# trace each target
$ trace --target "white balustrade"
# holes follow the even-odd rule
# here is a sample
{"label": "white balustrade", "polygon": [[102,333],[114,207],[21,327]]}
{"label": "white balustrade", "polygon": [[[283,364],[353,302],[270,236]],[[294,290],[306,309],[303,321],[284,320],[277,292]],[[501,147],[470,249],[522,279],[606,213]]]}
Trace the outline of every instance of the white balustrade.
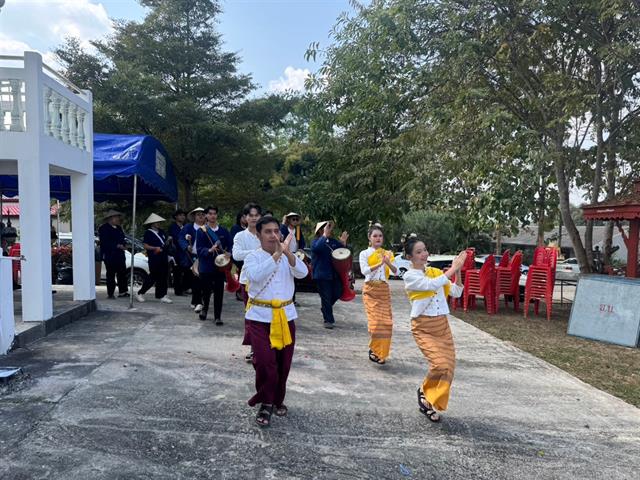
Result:
{"label": "white balustrade", "polygon": [[18,79],[0,79],[0,131],[24,132],[26,128],[25,103],[25,86],[23,81]]}
{"label": "white balustrade", "polygon": [[78,104],[74,103],[65,96],[62,96],[50,87],[45,86],[43,98],[46,122],[43,122],[44,133],[71,146],[87,151],[85,128],[86,128],[85,122],[87,117],[87,111],[81,108]]}

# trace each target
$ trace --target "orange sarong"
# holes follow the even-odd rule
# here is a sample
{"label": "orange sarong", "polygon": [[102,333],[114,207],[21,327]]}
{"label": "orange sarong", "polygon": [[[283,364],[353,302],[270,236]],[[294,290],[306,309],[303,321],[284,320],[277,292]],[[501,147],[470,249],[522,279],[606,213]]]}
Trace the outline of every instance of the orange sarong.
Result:
{"label": "orange sarong", "polygon": [[392,328],[393,324],[391,306],[391,296],[389,286],[386,282],[380,281],[375,281],[371,282],[366,282],[363,287],[363,300],[368,320],[368,330],[370,334],[370,339],[369,348],[379,359],[384,360],[389,356],[392,334]]}
{"label": "orange sarong", "polygon": [[412,333],[418,346],[429,362],[429,369],[423,384],[422,389],[426,399],[436,410],[445,411],[447,407],[455,368],[455,351],[453,339],[446,314],[437,316],[421,316],[411,319]]}

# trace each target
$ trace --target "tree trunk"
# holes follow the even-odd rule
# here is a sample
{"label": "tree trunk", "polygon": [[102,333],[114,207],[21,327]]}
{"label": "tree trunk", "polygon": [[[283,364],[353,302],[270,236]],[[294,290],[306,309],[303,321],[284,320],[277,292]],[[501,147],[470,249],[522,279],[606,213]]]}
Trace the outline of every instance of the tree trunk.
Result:
{"label": "tree trunk", "polygon": [[581,238],[571,215],[569,196],[569,184],[566,178],[565,163],[566,165],[563,148],[562,136],[554,140],[552,156],[557,180],[560,205],[560,210],[564,224],[574,249],[582,273],[589,273],[591,269]]}
{"label": "tree trunk", "polygon": [[545,216],[546,189],[545,181],[543,176],[541,176],[540,179],[539,203],[538,210],[538,223],[537,242],[537,246],[544,246]]}
{"label": "tree trunk", "polygon": [[196,207],[193,204],[193,181],[189,178],[183,178],[179,180],[179,207],[185,209],[189,210]]}
{"label": "tree trunk", "polygon": [[[612,87],[609,93],[612,98],[616,98],[610,110],[610,134],[607,140],[607,153],[606,176],[607,186],[606,199],[610,200],[614,198],[616,193],[617,153],[617,143],[619,126],[619,114],[621,107],[619,100],[615,96],[615,92]],[[607,225],[605,232],[605,236],[603,250],[603,263],[606,267],[611,264],[611,251],[614,226],[614,222],[610,221]]]}
{"label": "tree trunk", "polygon": [[[593,178],[591,197],[591,203],[597,203],[598,201],[602,183],[602,167],[604,156],[604,140],[603,135],[604,127],[602,105],[602,66],[598,57],[592,59],[594,70],[596,90],[596,101],[594,114],[597,140],[596,147],[596,159]],[[594,220],[587,220],[585,232],[585,248],[589,264],[593,265],[593,232]]]}
{"label": "tree trunk", "polygon": [[501,254],[502,246],[502,233],[500,228],[498,227],[496,230],[496,255],[500,255]]}

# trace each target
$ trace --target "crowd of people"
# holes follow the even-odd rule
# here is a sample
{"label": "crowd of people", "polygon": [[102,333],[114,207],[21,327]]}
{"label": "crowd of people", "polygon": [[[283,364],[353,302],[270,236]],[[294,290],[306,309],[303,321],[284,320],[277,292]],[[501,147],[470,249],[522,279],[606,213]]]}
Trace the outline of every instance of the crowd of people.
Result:
{"label": "crowd of people", "polygon": [[[288,410],[285,404],[286,384],[293,356],[296,334],[295,321],[297,317],[294,279],[306,278],[310,269],[321,301],[321,310],[324,327],[331,330],[335,324],[333,306],[342,295],[344,286],[333,264],[332,252],[346,247],[349,237],[347,231],[334,239],[334,222],[329,220],[316,223],[311,244],[312,257],[310,263],[299,253],[307,245],[301,230],[301,215],[290,211],[281,222],[270,213],[265,215],[259,205],[249,202],[237,216],[235,225],[229,231],[218,223],[218,207],[195,208],[189,212],[177,209],[167,233],[161,227],[167,220],[154,213],[146,219],[143,245],[149,260],[149,275],[135,295],[137,301],[144,302],[146,293],[154,286],[156,299],[167,304],[173,302],[167,293],[167,281],[171,264],[175,296],[191,295],[190,306],[201,321],[207,320],[213,295],[213,322],[221,327],[225,281],[235,281],[219,266],[235,264],[240,286],[235,297],[245,303],[243,344],[251,347],[245,359],[254,365],[256,393],[248,401],[249,405],[258,407],[256,423],[263,427],[270,425],[272,415],[285,416]],[[434,423],[440,420],[439,412],[446,410],[455,366],[455,349],[447,318],[448,310],[447,296],[458,297],[462,294],[461,271],[466,253],[460,252],[446,272],[427,266],[428,252],[425,243],[412,236],[404,244],[404,255],[413,264],[403,277],[411,308],[411,329],[416,343],[429,362],[428,373],[417,391],[419,411]],[[368,358],[377,365],[385,365],[390,355],[393,324],[389,278],[391,272],[396,272],[393,253],[384,249],[384,233],[381,225],[373,224],[368,231],[369,248],[359,253],[359,264],[364,277],[363,298],[370,336]],[[119,297],[128,296],[124,251],[125,237],[121,225],[122,213],[112,210],[105,217],[105,222],[99,229],[101,256],[106,268],[108,298],[115,298],[116,283]]]}

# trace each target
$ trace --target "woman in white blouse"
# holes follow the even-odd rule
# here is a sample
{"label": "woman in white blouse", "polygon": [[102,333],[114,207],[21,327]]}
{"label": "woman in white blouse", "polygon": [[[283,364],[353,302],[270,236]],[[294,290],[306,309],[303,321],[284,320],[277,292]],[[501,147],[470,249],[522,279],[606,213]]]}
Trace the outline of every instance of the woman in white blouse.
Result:
{"label": "woman in white blouse", "polygon": [[397,272],[397,268],[393,263],[394,257],[392,252],[383,249],[384,236],[382,228],[379,224],[374,224],[368,230],[369,248],[361,252],[359,256],[359,263],[361,271],[365,278],[363,289],[363,301],[368,321],[368,330],[370,335],[369,350],[369,359],[378,364],[384,364],[389,355],[393,325],[391,305],[391,296],[388,282],[390,271]]}
{"label": "woman in white blouse", "polygon": [[[448,311],[447,296],[460,297],[463,290],[459,272],[464,263],[466,252],[462,252],[453,260],[451,268],[444,273],[439,269],[427,266],[429,252],[423,242],[416,238],[410,238],[404,245],[405,257],[411,261],[411,267],[403,277],[406,290],[412,305],[411,312],[412,333],[418,346],[429,362],[429,369],[421,387],[417,390],[419,410],[433,422],[441,421],[437,410],[443,411],[447,408],[455,366],[455,349],[447,318]],[[455,276],[455,284],[449,280]]]}

